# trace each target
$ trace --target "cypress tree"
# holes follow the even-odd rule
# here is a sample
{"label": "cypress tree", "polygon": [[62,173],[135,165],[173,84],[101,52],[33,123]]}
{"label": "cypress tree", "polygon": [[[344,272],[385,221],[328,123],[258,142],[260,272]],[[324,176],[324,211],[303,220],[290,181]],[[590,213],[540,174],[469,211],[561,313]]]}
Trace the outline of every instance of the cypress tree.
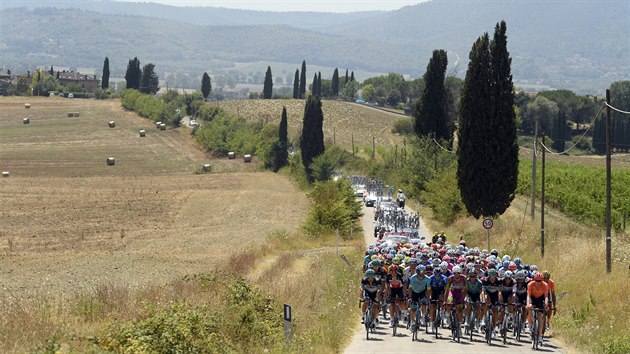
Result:
{"label": "cypress tree", "polygon": [[552,129],[553,134],[552,135],[553,143],[552,148],[558,152],[564,151],[566,146],[567,116],[563,109],[559,109],[557,117],[554,121],[553,130]]}
{"label": "cypress tree", "polygon": [[50,70],[48,72],[50,76],[54,75],[54,69],[52,65],[51,64]]}
{"label": "cypress tree", "polygon": [[271,99],[273,90],[272,91],[273,86],[273,82],[271,69],[269,65],[268,67],[265,76],[263,92],[263,98],[266,99]]}
{"label": "cypress tree", "polygon": [[293,97],[294,99],[298,99],[299,97],[299,69],[296,69],[293,86]]}
{"label": "cypress tree", "polygon": [[516,136],[516,121],[513,106],[513,86],[511,72],[511,59],[507,50],[506,24],[502,22],[496,25],[494,36],[491,43],[487,32],[475,42],[469,55],[470,61],[462,89],[458,138],[458,162],[457,179],[462,199],[469,213],[475,217],[501,215],[509,206],[514,197],[518,172],[518,146]]}
{"label": "cypress tree", "polygon": [[140,81],[142,74],[140,67],[140,62],[136,56],[134,59],[130,59],[128,65],[125,77],[126,81],[126,89],[139,89],[140,85]]}
{"label": "cypress tree", "polygon": [[429,135],[439,140],[446,140],[450,141],[452,137],[452,124],[448,121],[447,98],[448,100],[445,82],[445,74],[448,63],[447,54],[444,50],[434,50],[432,57],[427,66],[427,70],[423,77],[425,84],[421,99],[417,101],[416,105],[413,112],[415,133],[420,136],[425,135]]}
{"label": "cypress tree", "polygon": [[355,81],[354,72],[353,71],[351,72],[350,81]]}
{"label": "cypress tree", "polygon": [[593,132],[592,145],[595,150],[597,154],[602,154],[606,152],[606,138],[605,121],[605,117],[602,113],[594,123],[595,124]]}
{"label": "cypress tree", "polygon": [[305,60],[303,60],[300,77],[300,81],[299,98],[303,99],[306,92],[306,67]]}
{"label": "cypress tree", "polygon": [[318,72],[317,85],[317,95],[321,97],[322,95],[322,83],[321,72]]}
{"label": "cypress tree", "polygon": [[310,167],[315,157],[318,156],[324,152],[323,117],[323,113],[321,107],[321,101],[319,97],[312,95],[307,98],[305,107],[302,131],[302,135],[300,141],[300,145],[302,161],[304,167],[309,181],[313,181],[313,173]]}
{"label": "cypress tree", "polygon": [[339,69],[335,68],[332,79],[331,87],[332,89],[332,95],[336,97],[338,96],[339,92],[339,75],[338,70]]}
{"label": "cypress tree", "polygon": [[104,89],[108,89],[109,87],[109,81],[110,73],[109,64],[109,60],[107,56],[104,61],[102,73],[101,88]]}
{"label": "cypress tree", "polygon": [[279,141],[278,150],[276,156],[276,171],[282,167],[288,165],[288,120],[287,116],[286,107],[283,105],[283,109],[280,123],[278,132],[279,136]]}
{"label": "cypress tree", "polygon": [[204,98],[206,100],[211,92],[212,85],[211,87],[211,79],[207,73],[208,72],[204,72],[202,79],[201,87],[201,91]]}
{"label": "cypress tree", "polygon": [[144,65],[142,72],[141,83],[139,87],[140,92],[147,94],[154,94],[158,92],[160,88],[159,87],[159,80],[158,75],[154,72],[155,65],[151,63]]}
{"label": "cypress tree", "polygon": [[346,69],[345,75],[345,79],[344,83],[347,83],[349,80],[348,69]]}
{"label": "cypress tree", "polygon": [[318,85],[317,83],[318,77],[316,72],[314,75],[313,83],[312,81],[311,91],[313,95],[318,96],[320,95],[317,92]]}

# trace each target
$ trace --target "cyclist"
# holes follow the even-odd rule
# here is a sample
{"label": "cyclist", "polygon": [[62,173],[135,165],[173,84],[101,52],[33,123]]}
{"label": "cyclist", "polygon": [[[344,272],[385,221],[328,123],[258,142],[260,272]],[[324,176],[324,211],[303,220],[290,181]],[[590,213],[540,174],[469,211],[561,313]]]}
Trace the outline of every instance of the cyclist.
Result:
{"label": "cyclist", "polygon": [[403,292],[402,272],[398,266],[394,264],[389,267],[389,271],[386,280],[386,293],[388,296],[390,304],[390,312],[391,316],[390,323],[390,327],[394,327],[394,317],[399,318],[397,312],[395,312],[395,304],[402,311],[406,310],[405,305],[405,296]]}
{"label": "cyclist", "polygon": [[[482,292],[485,303],[484,310],[484,314],[489,311],[490,305],[498,305],[501,299],[501,295],[500,288],[501,284],[497,275],[496,269],[488,269],[488,275],[485,281],[483,281]],[[487,331],[492,331],[492,336],[495,337],[494,325],[485,323],[484,324],[483,319],[481,325],[483,327],[485,326]],[[495,326],[497,325],[498,312],[496,307],[493,307],[492,320]]]}
{"label": "cyclist", "polygon": [[[483,284],[478,278],[478,275],[475,269],[470,269],[468,273],[468,278],[466,283],[467,291],[467,295],[468,301],[466,305],[466,318],[469,318],[473,303],[481,303],[481,292]],[[475,316],[479,321],[476,323],[479,323],[481,319],[481,305],[476,307]]]}
{"label": "cyclist", "polygon": [[451,307],[453,305],[455,305],[456,314],[458,322],[461,324],[463,319],[462,308],[467,291],[466,284],[466,278],[462,274],[462,268],[458,265],[452,268],[453,274],[447,279],[447,284],[445,288],[445,292],[447,295],[447,313],[450,313]]}
{"label": "cyclist", "polygon": [[[410,321],[412,321],[412,331],[416,329],[414,320],[419,303],[422,305],[422,314],[427,314],[427,298],[430,297],[431,292],[430,279],[425,274],[425,267],[421,265],[416,268],[416,273],[410,278],[408,291],[408,295],[411,300]],[[424,326],[424,315],[421,318],[421,322]]]}
{"label": "cyclist", "polygon": [[364,323],[365,319],[365,314],[367,310],[369,300],[373,301],[372,314],[378,314],[378,305],[380,301],[381,295],[381,286],[380,281],[376,279],[376,275],[374,269],[368,269],[364,274],[364,276],[361,282],[361,292],[360,297],[363,302],[362,305],[362,317],[361,322]]}
{"label": "cyclist", "polygon": [[547,312],[546,326],[547,330],[549,327],[552,314],[555,315],[557,311],[557,307],[555,288],[555,282],[551,279],[551,275],[548,270],[543,271],[544,281],[548,284],[550,296],[551,303]]}
{"label": "cyclist", "polygon": [[437,306],[442,306],[444,299],[444,293],[447,280],[448,279],[445,275],[441,274],[441,268],[437,266],[434,270],[433,275],[429,277],[430,282],[430,286],[432,290],[430,296],[431,294],[431,302],[430,311],[431,321],[434,321]]}
{"label": "cyclist", "polygon": [[[534,308],[545,311],[548,307],[548,299],[549,289],[547,283],[544,282],[544,274],[537,272],[534,275],[534,281],[530,282],[527,287],[527,308],[530,309]],[[539,337],[542,338],[543,328],[544,330],[543,312],[537,312],[538,321],[539,325],[538,332]],[[532,328],[533,317],[531,310],[528,314],[528,319],[529,327]]]}
{"label": "cyclist", "polygon": [[505,310],[505,306],[501,306],[501,311],[499,323],[502,323],[504,319],[504,316],[511,314],[513,312],[512,307],[513,298],[514,292],[514,287],[515,283],[513,279],[512,280],[513,274],[511,270],[505,271],[503,279],[501,281],[501,285],[500,289],[501,293],[501,305],[507,305],[507,314]]}
{"label": "cyclist", "polygon": [[398,207],[402,209],[405,209],[405,202],[406,198],[402,190],[403,189],[398,189],[398,193],[397,197]]}
{"label": "cyclist", "polygon": [[[520,270],[515,274],[516,281],[513,291],[515,295],[515,303],[521,305],[525,306],[527,301],[527,284],[526,271]],[[527,313],[526,307],[522,312],[521,317],[521,323],[525,322],[526,317]]]}

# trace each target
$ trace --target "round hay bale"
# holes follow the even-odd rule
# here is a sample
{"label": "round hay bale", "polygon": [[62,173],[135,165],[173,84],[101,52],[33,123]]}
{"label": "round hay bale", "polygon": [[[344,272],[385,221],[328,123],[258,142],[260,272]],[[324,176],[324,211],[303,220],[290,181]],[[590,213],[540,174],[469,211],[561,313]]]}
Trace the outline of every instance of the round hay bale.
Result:
{"label": "round hay bale", "polygon": [[29,103],[25,103],[25,109],[30,109],[31,108],[31,104]]}
{"label": "round hay bale", "polygon": [[252,156],[248,154],[247,154],[243,156],[245,164],[246,163],[250,163],[252,160]]}
{"label": "round hay bale", "polygon": [[30,119],[28,118],[23,118],[23,124],[28,124],[30,123]]}
{"label": "round hay bale", "polygon": [[213,167],[209,164],[204,164],[202,167],[202,171],[205,172],[211,172],[212,168]]}
{"label": "round hay bale", "polygon": [[72,112],[68,112],[67,115],[69,117],[73,117],[74,115],[74,113]]}
{"label": "round hay bale", "polygon": [[7,171],[3,171],[2,173],[2,177],[6,177],[5,178],[10,176],[10,173]]}
{"label": "round hay bale", "polygon": [[236,155],[235,157],[235,152],[228,152],[228,158],[231,159],[235,159]]}
{"label": "round hay bale", "polygon": [[139,132],[139,136],[141,137],[145,137],[146,135],[146,131],[144,130],[140,130]]}
{"label": "round hay bale", "polygon": [[159,129],[164,131],[165,129],[166,131],[166,125],[165,123],[161,123]]}
{"label": "round hay bale", "polygon": [[115,121],[110,121],[109,120],[108,125],[110,128],[114,128],[115,126]]}
{"label": "round hay bale", "polygon": [[108,157],[106,161],[108,166],[112,166],[115,165],[115,158],[113,157]]}
{"label": "round hay bale", "polygon": [[79,117],[80,115],[80,113],[78,112],[74,112],[73,116],[74,114],[74,117]]}
{"label": "round hay bale", "polygon": [[162,123],[163,122],[160,121],[156,122],[156,128],[159,129],[160,129],[160,127]]}

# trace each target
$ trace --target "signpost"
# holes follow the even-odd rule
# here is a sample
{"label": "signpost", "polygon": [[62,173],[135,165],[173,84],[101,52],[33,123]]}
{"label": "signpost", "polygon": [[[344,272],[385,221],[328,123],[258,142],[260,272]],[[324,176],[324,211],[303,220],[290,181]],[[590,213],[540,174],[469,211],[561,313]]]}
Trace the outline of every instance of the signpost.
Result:
{"label": "signpost", "polygon": [[291,306],[286,304],[284,304],[284,326],[285,342],[290,343],[292,335],[292,317]]}
{"label": "signpost", "polygon": [[483,220],[483,226],[487,231],[487,246],[488,252],[490,249],[490,230],[493,226],[493,220],[488,218],[487,218]]}

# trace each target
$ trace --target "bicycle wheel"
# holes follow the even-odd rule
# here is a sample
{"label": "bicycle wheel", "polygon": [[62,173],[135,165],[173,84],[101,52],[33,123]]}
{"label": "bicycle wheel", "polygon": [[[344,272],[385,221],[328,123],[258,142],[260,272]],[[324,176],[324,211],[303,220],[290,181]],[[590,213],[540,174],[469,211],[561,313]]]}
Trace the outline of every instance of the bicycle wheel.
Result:
{"label": "bicycle wheel", "polygon": [[365,316],[364,321],[366,332],[366,340],[369,340],[369,336],[370,328],[372,320],[371,319],[372,315],[371,313],[372,311],[370,307],[373,305],[369,304],[368,303],[368,308]]}
{"label": "bicycle wheel", "polygon": [[532,344],[532,348],[535,350],[539,349],[538,348],[538,342],[537,344],[538,338],[538,321],[536,312],[534,310],[533,315],[533,319],[531,331]]}
{"label": "bicycle wheel", "polygon": [[434,322],[434,326],[435,338],[438,339],[438,336],[439,328],[441,324],[441,320],[440,309],[438,308],[437,307]]}
{"label": "bicycle wheel", "polygon": [[468,329],[471,343],[473,340],[473,334],[475,327],[476,316],[475,311],[475,307],[471,308],[471,312],[469,316]]}
{"label": "bicycle wheel", "polygon": [[493,328],[492,323],[492,316],[491,314],[492,310],[491,307],[488,311],[488,313],[485,318],[485,333],[486,341],[488,345],[491,345],[492,337],[492,332]]}

